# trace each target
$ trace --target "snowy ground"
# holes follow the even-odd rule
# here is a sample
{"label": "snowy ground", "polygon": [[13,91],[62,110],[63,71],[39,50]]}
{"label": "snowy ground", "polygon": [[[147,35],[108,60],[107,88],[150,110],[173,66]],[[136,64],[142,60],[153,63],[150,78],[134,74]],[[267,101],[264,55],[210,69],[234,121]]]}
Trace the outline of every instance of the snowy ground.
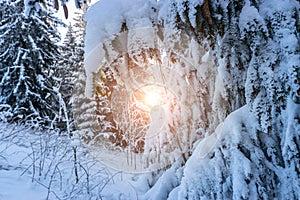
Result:
{"label": "snowy ground", "polygon": [[105,166],[94,159],[81,149],[77,148],[77,155],[78,183],[75,183],[74,166],[72,143],[68,138],[54,133],[39,131],[35,131],[19,126],[0,123],[0,200],[13,200],[28,199],[32,200],[47,199],[126,199],[135,200],[139,194],[150,188],[144,186],[147,179],[142,180],[137,183],[139,185],[132,186],[136,179],[136,174],[127,174],[110,169]]}
{"label": "snowy ground", "polygon": [[[90,176],[96,178],[88,183],[91,185],[98,186],[98,191],[94,190],[94,194],[76,191],[72,177],[74,177],[72,169],[72,157],[68,158],[68,151],[61,147],[57,150],[53,150],[53,147],[58,147],[60,143],[56,142],[51,144],[50,140],[51,136],[44,138],[48,133],[43,133],[42,140],[39,132],[34,132],[21,126],[2,124],[0,126],[0,200],[39,199],[79,199],[98,196],[104,199],[128,199],[132,200],[137,199],[176,199],[186,190],[186,186],[190,185],[189,180],[193,180],[202,174],[198,169],[199,165],[207,163],[207,155],[211,152],[222,137],[224,137],[224,130],[232,130],[240,124],[239,120],[233,117],[229,117],[225,122],[220,124],[214,133],[197,144],[192,156],[188,161],[184,167],[176,164],[160,175],[151,173],[145,174],[128,174],[116,171],[105,169],[106,176],[85,163],[92,162],[85,157],[81,159],[81,163],[86,165],[85,169],[89,169]],[[76,186],[78,190],[85,190],[93,187],[84,182],[86,178],[82,172],[82,177]],[[247,108],[243,108],[233,115],[240,119],[242,115],[247,116]],[[56,171],[53,165],[56,165],[62,175],[58,179]],[[33,155],[44,151],[44,159],[38,159],[39,155]],[[61,144],[68,146],[66,138]],[[49,154],[55,154],[59,159],[49,156]],[[44,170],[40,170],[42,161]],[[52,140],[57,140],[57,137],[52,136]],[[39,144],[41,147],[42,151],[38,150]],[[36,175],[40,172],[41,176]],[[59,163],[63,163],[62,167]],[[174,190],[177,185],[178,187]]]}
{"label": "snowy ground", "polygon": [[[121,199],[125,200],[146,199],[198,199],[200,194],[213,198],[209,195],[217,195],[217,199],[238,199],[242,196],[252,199],[260,199],[254,184],[258,182],[263,187],[260,176],[260,170],[265,178],[273,178],[265,177],[266,171],[274,173],[264,165],[256,166],[256,163],[268,163],[252,137],[256,137],[254,116],[249,112],[249,107],[244,106],[229,115],[217,128],[213,134],[198,142],[191,156],[183,167],[180,163],[175,163],[168,169],[164,171],[141,174],[128,174],[108,169],[82,153],[78,150],[80,168],[78,166],[79,181],[75,185],[74,176],[74,169],[72,157],[69,151],[61,146],[69,146],[67,139],[57,140],[58,137],[50,136],[44,138],[45,132],[41,135],[23,127],[4,124],[0,124],[0,200],[39,199],[106,199],[113,200]],[[277,171],[279,178],[285,178],[285,172]],[[225,180],[221,189],[217,187],[220,180]],[[233,195],[227,188],[233,187]],[[38,158],[40,151],[43,159]],[[38,145],[43,150],[38,151]],[[60,147],[57,151],[54,147]]]}
{"label": "snowy ground", "polygon": [[[86,178],[82,172],[84,170],[91,170],[94,163],[89,164],[90,160],[86,160],[79,165],[83,166],[78,169],[79,177],[79,183],[75,185],[74,174],[74,163],[71,151],[72,147],[70,142],[67,137],[61,136],[54,132],[34,131],[25,127],[0,123],[0,200],[9,200],[32,199],[36,200],[43,199],[77,199],[82,199],[90,188],[84,188],[86,184]],[[97,180],[97,169],[90,173],[94,175]],[[92,183],[89,183],[92,188]]]}
{"label": "snowy ground", "polygon": [[[22,133],[22,129],[15,130],[11,127],[1,123],[0,130],[1,136],[0,149],[0,200],[9,200],[32,199],[45,199],[48,192],[46,188],[36,182],[32,182],[32,177],[30,173],[28,173],[26,167],[28,163],[28,159],[26,162],[26,158],[29,152],[28,148],[16,145],[14,140],[12,135],[16,133]],[[7,137],[11,135],[12,137]]]}
{"label": "snowy ground", "polygon": [[[95,197],[95,193],[93,194],[80,193],[79,197],[75,197],[76,189],[70,189],[75,186],[70,183],[70,175],[72,167],[72,162],[66,163],[63,170],[62,166],[60,169],[63,176],[60,183],[54,178],[56,174],[51,165],[58,165],[64,160],[59,160],[51,162],[48,160],[44,161],[36,158],[33,152],[39,153],[39,150],[33,151],[38,145],[46,145],[42,142],[34,145],[34,141],[40,140],[40,134],[20,126],[9,125],[1,123],[0,128],[0,200],[8,200],[31,199],[37,200],[42,199],[77,199],[88,198],[90,195]],[[110,174],[108,179],[102,175],[100,176],[105,183],[101,185],[99,193],[102,199],[150,199],[161,198],[165,199],[174,186],[179,184],[182,176],[182,168],[177,169],[179,166],[174,165],[162,175],[154,175],[150,173],[140,176],[140,174],[128,174],[111,170],[105,171]],[[199,153],[206,154],[210,149],[203,146]],[[45,169],[39,171],[39,163],[42,161]],[[90,176],[97,175],[96,169],[91,169]],[[92,185],[97,185],[97,177],[89,183]],[[79,189],[85,190],[84,184],[81,183],[81,186],[78,186]],[[62,149],[58,152],[56,152],[56,156],[60,155],[64,150]],[[149,186],[158,183],[150,190]],[[155,180],[155,177],[161,177],[160,180]],[[216,143],[215,138],[211,142]],[[42,176],[36,174],[41,172]],[[49,158],[49,155],[44,156]],[[51,186],[52,179],[54,180]],[[73,192],[75,194],[69,194]],[[81,162],[84,163],[83,159]]]}
{"label": "snowy ground", "polygon": [[31,178],[25,175],[22,175],[22,171],[19,169],[5,169],[1,168],[0,173],[0,199],[7,200],[33,199],[39,200],[40,199],[44,199],[47,195],[47,189],[38,184],[34,183],[31,182]]}

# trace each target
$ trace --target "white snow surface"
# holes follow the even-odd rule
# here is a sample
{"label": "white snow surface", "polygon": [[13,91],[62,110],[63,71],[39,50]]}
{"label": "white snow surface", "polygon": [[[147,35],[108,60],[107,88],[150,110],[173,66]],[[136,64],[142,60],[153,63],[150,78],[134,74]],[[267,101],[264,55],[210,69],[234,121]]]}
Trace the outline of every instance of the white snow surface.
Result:
{"label": "white snow surface", "polygon": [[[22,170],[19,169],[12,165],[7,166],[5,163],[1,163],[0,166],[0,199],[7,200],[33,199],[40,200],[45,199],[46,195],[47,197],[47,192],[48,192],[46,188],[40,185],[35,182],[32,182],[30,176],[28,175],[22,175]],[[12,154],[14,154],[20,150],[20,148],[15,146],[10,148],[12,152]],[[9,159],[21,160],[20,158],[10,157]]]}
{"label": "white snow surface", "polygon": [[26,168],[31,163],[26,158],[30,153],[30,149],[14,144],[14,142],[4,142],[3,138],[9,134],[6,133],[13,133],[15,129],[19,129],[18,133],[23,132],[17,127],[9,126],[4,124],[0,124],[0,137],[2,141],[0,143],[0,200],[11,200],[30,199],[43,200],[47,195],[47,189],[41,185],[37,184],[36,182],[32,182],[32,179],[30,174],[24,172]]}
{"label": "white snow surface", "polygon": [[[230,168],[232,180],[228,179],[228,184],[235,184],[234,198],[237,199],[241,193],[245,197],[256,198],[254,191],[252,195],[250,190],[245,186],[244,177],[240,177],[241,175],[250,176],[253,169],[251,169],[252,164],[235,150],[240,142],[247,144],[253,136],[247,135],[255,129],[255,117],[250,112],[248,106],[244,106],[231,114],[218,127],[215,132],[198,143],[192,155],[183,168],[175,164],[169,169],[158,179],[153,187],[149,189],[149,185],[153,180],[153,174],[149,173],[143,175],[133,174],[135,175],[110,170],[110,177],[101,190],[101,197],[104,199],[126,199],[130,200],[139,199],[170,199],[172,200],[197,197],[197,189],[204,189],[208,186],[204,184],[207,177],[216,177],[217,181],[222,171],[218,168],[220,160],[214,160],[213,157],[218,155],[224,146],[231,148],[232,164]],[[31,148],[15,140],[14,139],[9,141],[5,139],[10,133],[22,133],[29,141],[33,139],[27,138],[29,130],[24,130],[24,127],[12,126],[14,125],[1,124],[0,127],[1,138],[5,138],[0,143],[0,199],[6,200],[31,199],[45,199],[49,191],[42,185],[32,181],[32,174],[26,170],[32,161],[27,156],[31,153]],[[56,199],[52,192],[48,199]],[[61,184],[70,184],[67,178]],[[91,184],[100,184],[95,180],[91,180]],[[81,196],[78,198],[89,198],[86,193],[86,197]],[[230,155],[224,154],[225,158]],[[258,157],[262,155],[256,153]]]}
{"label": "white snow surface", "polygon": [[30,178],[22,176],[20,176],[20,171],[16,170],[1,170],[0,177],[0,189],[1,187],[0,195],[0,199],[7,200],[18,200],[26,198],[27,199],[33,199],[40,200],[45,199],[43,198],[47,196],[47,189],[35,183],[31,182]]}
{"label": "white snow surface", "polygon": [[[98,198],[107,199],[120,199],[116,197],[125,197],[122,199],[136,199],[136,192],[130,185],[130,176],[125,178],[124,182],[121,182],[124,176],[122,173],[107,168],[92,158],[82,154],[84,148],[80,145],[78,141],[74,142],[70,141],[67,137],[61,136],[57,137],[59,133],[44,131],[40,131],[14,124],[0,123],[0,200],[17,200],[26,199],[38,200],[47,199],[51,200],[60,199],[68,199],[77,200]],[[79,179],[77,184],[75,183],[74,168],[74,163],[72,154],[74,146],[77,148],[78,170]],[[91,180],[87,179],[86,175],[91,176]]]}

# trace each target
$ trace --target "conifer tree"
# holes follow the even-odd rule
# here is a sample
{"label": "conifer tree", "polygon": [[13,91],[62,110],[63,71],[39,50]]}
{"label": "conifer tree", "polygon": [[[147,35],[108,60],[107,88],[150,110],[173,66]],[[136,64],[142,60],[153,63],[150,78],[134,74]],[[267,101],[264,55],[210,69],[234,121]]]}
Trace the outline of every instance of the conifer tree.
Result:
{"label": "conifer tree", "polygon": [[[184,29],[200,41],[204,38],[208,40],[210,50],[214,56],[214,61],[225,85],[226,96],[223,100],[227,103],[227,115],[243,105],[249,108],[255,119],[257,124],[251,124],[252,129],[246,128],[242,122],[239,136],[243,138],[236,142],[232,141],[232,137],[225,136],[210,157],[199,162],[197,185],[190,184],[195,180],[184,180],[182,185],[184,189],[180,192],[183,198],[234,199],[246,199],[250,198],[267,199],[272,198],[295,199],[299,198],[299,172],[300,167],[299,162],[299,87],[299,2],[283,2],[284,8],[267,1],[226,1],[222,2],[206,1],[198,5],[192,1],[173,2],[174,7],[172,14],[178,16],[176,24],[179,29]],[[239,170],[237,163],[242,163],[243,169]],[[219,110],[224,109],[223,105],[217,105]],[[265,11],[265,7],[271,10]]]}
{"label": "conifer tree", "polygon": [[[85,85],[86,79],[85,70],[83,65],[84,57],[84,47],[85,25],[85,21],[83,20],[83,16],[86,11],[88,7],[84,6],[82,10],[77,12],[74,19],[75,22],[69,30],[66,37],[67,42],[65,43],[65,47],[70,55],[65,56],[66,63],[70,66],[66,68],[72,67],[72,82],[72,94],[69,100],[71,104],[72,116],[74,119],[74,131],[78,131],[79,135],[89,142],[95,137],[93,133],[99,131],[99,126],[97,118],[97,104],[95,99],[85,97]],[[73,59],[70,60],[70,56],[71,54]]]}
{"label": "conifer tree", "polygon": [[60,50],[61,59],[56,62],[56,67],[55,76],[57,77],[56,82],[57,91],[60,96],[61,105],[60,110],[60,129],[66,130],[70,133],[74,127],[72,127],[73,123],[73,116],[71,99],[73,94],[74,85],[76,81],[81,61],[80,59],[81,57],[77,54],[76,50],[78,43],[77,45],[76,37],[72,25],[70,24],[67,31],[64,41]]}
{"label": "conifer tree", "polygon": [[[153,6],[153,11],[159,13],[148,16],[149,11],[140,15],[151,20],[139,23],[137,28],[151,26],[150,22],[157,23],[154,27],[159,26],[173,30],[170,35],[164,35],[164,30],[160,29],[160,39],[167,43],[166,47],[172,50],[176,49],[179,53],[189,52],[197,74],[203,78],[203,86],[207,86],[206,94],[197,94],[201,103],[200,113],[205,112],[207,125],[201,130],[207,139],[218,132],[223,134],[217,144],[213,147],[211,152],[204,157],[199,156],[199,149],[205,149],[207,144],[200,138],[198,147],[184,165],[183,176],[166,184],[164,175],[158,183],[144,197],[154,199],[226,199],[299,199],[300,177],[299,153],[300,139],[299,135],[300,125],[299,120],[300,116],[299,51],[299,1],[274,1],[268,0],[262,1],[250,0],[240,1],[234,0],[214,1],[166,0],[159,2],[157,7]],[[118,22],[120,32],[124,31],[127,22],[132,25],[127,29],[129,33],[135,31],[136,20],[129,7],[129,12],[120,13],[124,23]],[[143,38],[126,37],[127,52],[138,46],[138,55],[143,54],[144,48]],[[186,42],[196,41],[204,50],[213,61],[213,65],[205,66],[203,52],[195,51]],[[124,64],[118,63],[115,70],[127,77],[133,64]],[[109,53],[108,49],[113,45],[115,51],[119,50],[116,44],[106,45],[103,41],[103,60],[107,58]],[[99,33],[112,24],[102,21],[103,25],[99,27]],[[177,36],[185,32],[189,37],[185,40],[180,40]],[[133,76],[123,85],[130,86],[129,81],[133,82],[138,76]],[[161,192],[163,187],[166,193],[153,196],[153,191]],[[93,26],[87,34],[96,33]],[[188,137],[190,132],[185,130],[183,135]],[[187,125],[192,121],[190,117],[185,121]],[[180,60],[172,57],[173,64]],[[118,30],[113,29],[111,35],[116,34]],[[223,122],[228,126],[222,130]],[[172,186],[177,188],[170,193]],[[173,185],[166,190],[166,185]],[[192,108],[193,104],[189,104],[188,108]],[[172,38],[166,42],[167,37]],[[142,61],[139,66],[144,66]],[[170,139],[165,143],[171,143]],[[101,9],[100,3],[97,8]],[[180,65],[185,68],[181,61]],[[115,67],[109,66],[110,70]],[[180,186],[176,187],[181,182]]]}
{"label": "conifer tree", "polygon": [[0,88],[1,104],[0,108],[1,112],[5,111],[10,113],[9,121],[33,122],[36,126],[38,124],[52,126],[57,114],[57,106],[58,104],[54,84],[53,71],[54,73],[53,64],[59,57],[57,42],[59,41],[60,37],[56,27],[60,22],[53,14],[51,7],[47,2],[43,4],[38,1],[24,1],[17,0],[6,2],[7,8],[3,13],[10,16],[1,20],[1,41],[3,42],[0,59],[1,65],[1,75],[2,73]]}

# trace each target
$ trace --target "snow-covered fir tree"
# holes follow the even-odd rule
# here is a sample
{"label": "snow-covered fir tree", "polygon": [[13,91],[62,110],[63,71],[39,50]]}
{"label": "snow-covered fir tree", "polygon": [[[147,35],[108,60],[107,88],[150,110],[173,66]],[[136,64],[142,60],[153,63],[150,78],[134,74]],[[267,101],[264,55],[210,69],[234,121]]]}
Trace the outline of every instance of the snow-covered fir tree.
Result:
{"label": "snow-covered fir tree", "polygon": [[[167,170],[148,192],[143,196],[147,199],[265,199],[273,198],[288,199],[299,199],[299,191],[299,148],[300,144],[299,127],[299,60],[299,1],[254,1],[250,0],[240,1],[193,1],[185,0],[181,1],[167,0],[157,2],[153,1],[142,2],[137,0],[114,3],[103,1],[96,4],[87,15],[86,59],[87,81],[93,80],[93,74],[108,64],[113,72],[118,84],[127,88],[139,81],[134,71],[140,67],[147,71],[147,58],[146,53],[156,41],[151,39],[154,35],[165,44],[166,57],[171,60],[168,64],[164,63],[164,70],[170,64],[189,84],[185,85],[180,80],[172,83],[175,87],[168,86],[177,96],[177,102],[185,109],[177,110],[180,114],[194,106],[195,115],[188,112],[181,115],[181,121],[175,120],[181,128],[176,134],[185,145],[188,140],[194,144],[189,146],[191,155],[183,167],[174,166]],[[164,144],[164,139],[159,137],[151,149],[161,153],[148,152],[156,157],[164,154],[159,143]],[[95,88],[91,82],[87,84],[87,94],[95,93]],[[196,130],[187,128],[191,122],[197,121]],[[199,134],[197,142],[190,138],[195,131]],[[194,95],[198,98],[194,103],[188,102]],[[109,14],[104,11],[114,7],[113,12]],[[114,65],[110,64],[115,62],[120,54],[122,58]],[[164,133],[170,145],[172,140]],[[176,119],[176,112],[173,111],[172,119]],[[143,27],[149,31],[138,31]],[[190,87],[195,92],[188,92]],[[104,16],[121,16],[108,18]],[[199,115],[200,119],[191,117]],[[171,175],[177,178],[168,179]],[[173,52],[181,57],[176,57]],[[139,65],[134,69],[134,64]],[[176,81],[176,76],[171,77]],[[127,58],[124,53],[128,53]]]}
{"label": "snow-covered fir tree", "polygon": [[2,43],[1,54],[1,74],[3,74],[0,87],[1,99],[1,111],[10,113],[9,121],[31,121],[35,124],[41,124],[50,126],[57,116],[57,108],[59,104],[56,95],[54,84],[53,71],[54,73],[53,65],[59,56],[57,43],[60,38],[59,34],[56,28],[60,21],[53,16],[52,8],[47,1],[43,4],[38,1],[18,1],[6,1],[7,8],[3,13],[9,17],[4,17],[1,22],[1,39]]}
{"label": "snow-covered fir tree", "polygon": [[85,27],[85,22],[83,18],[88,6],[83,4],[83,8],[75,13],[74,24],[70,25],[68,29],[61,53],[63,58],[59,63],[59,69],[57,72],[60,77],[60,90],[64,98],[63,98],[67,105],[67,109],[69,114],[69,119],[74,122],[72,125],[72,131],[78,133],[81,138],[88,143],[96,144],[104,135],[107,137],[114,132],[114,128],[113,121],[111,120],[111,111],[109,111],[107,107],[109,95],[109,89],[107,85],[109,81],[109,73],[103,71],[99,75],[97,90],[97,95],[92,98],[87,98],[85,94],[85,86],[86,78],[83,63]]}
{"label": "snow-covered fir tree", "polygon": [[59,49],[61,57],[56,63],[56,69],[55,73],[56,81],[56,86],[58,89],[57,91],[59,95],[61,103],[60,112],[61,119],[60,120],[60,127],[62,130],[66,130],[70,133],[74,129],[73,124],[73,114],[71,98],[72,98],[75,83],[76,83],[79,71],[81,60],[80,54],[77,53],[78,46],[78,42],[72,26],[73,25],[69,24],[67,32],[61,48]]}
{"label": "snow-covered fir tree", "polygon": [[[75,74],[72,75],[73,76],[75,75],[76,79],[74,83],[72,95],[70,100],[72,107],[72,114],[75,121],[74,126],[78,129],[83,131],[88,130],[91,124],[85,123],[86,115],[92,115],[88,121],[96,121],[94,115],[95,114],[87,114],[90,113],[95,113],[96,103],[85,97],[84,86],[85,88],[85,78],[86,78],[84,69],[83,65],[84,43],[85,27],[85,23],[83,19],[83,13],[78,12],[75,17],[75,24],[70,26],[68,33],[66,37],[69,42],[65,43],[65,48],[69,50],[68,54],[72,54],[74,59],[71,65],[76,68]],[[65,58],[68,65],[70,61],[67,55]],[[89,112],[91,108],[93,111]],[[72,44],[69,43],[72,42]]]}
{"label": "snow-covered fir tree", "polygon": [[[219,72],[222,76],[226,91],[225,99],[229,106],[229,113],[240,107],[246,102],[246,106],[254,116],[236,121],[238,129],[237,131],[231,131],[224,127],[223,133],[224,135],[217,148],[210,154],[210,158],[203,159],[197,171],[200,177],[194,178],[190,177],[190,167],[194,167],[197,155],[193,157],[187,165],[184,174],[180,198],[202,198],[265,199],[272,198],[295,199],[299,198],[299,156],[299,106],[296,100],[299,96],[299,53],[299,2],[277,2],[273,4],[271,1],[243,1],[209,2],[210,15],[206,17],[205,3],[198,5],[198,10],[192,2],[187,1],[183,3],[177,3],[176,10],[182,16],[180,21],[190,24],[190,29],[196,33],[196,37],[200,38],[206,34],[205,30],[211,31],[208,37],[215,56],[215,62]],[[203,31],[203,25],[198,26],[197,16],[208,25]],[[238,117],[241,112],[232,116]],[[191,12],[197,17],[191,17]],[[255,118],[256,122],[249,122]],[[194,180],[198,183],[193,185]]]}

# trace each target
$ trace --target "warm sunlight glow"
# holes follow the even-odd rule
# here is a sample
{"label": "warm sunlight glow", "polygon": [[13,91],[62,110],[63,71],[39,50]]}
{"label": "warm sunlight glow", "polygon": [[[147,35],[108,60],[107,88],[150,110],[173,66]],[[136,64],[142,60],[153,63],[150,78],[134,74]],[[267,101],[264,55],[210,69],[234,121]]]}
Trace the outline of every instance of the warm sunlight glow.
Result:
{"label": "warm sunlight glow", "polygon": [[144,98],[144,102],[147,106],[152,107],[156,105],[159,105],[161,102],[161,95],[157,92],[156,92],[150,91],[152,92],[147,92]]}
{"label": "warm sunlight glow", "polygon": [[138,107],[149,112],[154,106],[163,105],[167,103],[168,101],[168,97],[170,97],[170,92],[167,91],[164,87],[157,85],[148,85],[143,87],[142,87],[137,90],[134,92],[135,102]]}

